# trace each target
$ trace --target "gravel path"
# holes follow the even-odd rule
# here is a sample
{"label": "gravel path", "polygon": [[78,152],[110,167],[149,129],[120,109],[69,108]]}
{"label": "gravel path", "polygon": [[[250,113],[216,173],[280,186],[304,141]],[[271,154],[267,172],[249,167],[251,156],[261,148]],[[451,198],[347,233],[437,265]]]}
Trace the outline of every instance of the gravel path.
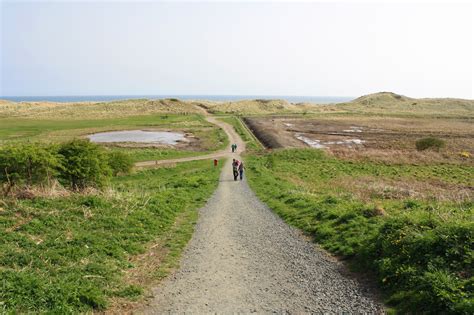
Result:
{"label": "gravel path", "polygon": [[[382,313],[383,309],[365,287],[349,276],[344,266],[308,241],[295,229],[291,228],[262,203],[258,200],[245,181],[234,182],[231,173],[231,159],[228,159],[220,178],[219,186],[205,207],[200,210],[200,217],[193,236],[182,257],[180,269],[163,281],[153,292],[154,297],[144,309],[136,313],[149,314],[176,313],[190,312],[195,313],[247,313],[256,312],[301,313],[319,312],[330,313]],[[229,134],[231,141],[243,145],[233,130]]]}

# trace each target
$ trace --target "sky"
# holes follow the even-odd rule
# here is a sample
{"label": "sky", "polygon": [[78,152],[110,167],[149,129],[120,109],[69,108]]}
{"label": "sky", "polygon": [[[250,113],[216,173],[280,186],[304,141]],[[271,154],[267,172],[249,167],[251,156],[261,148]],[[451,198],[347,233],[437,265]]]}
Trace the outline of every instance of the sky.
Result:
{"label": "sky", "polygon": [[391,91],[413,97],[441,97],[474,98],[473,4],[468,2],[458,3],[419,3],[301,2],[179,2],[43,1],[0,0],[0,96],[105,95],[293,95],[320,96],[357,96],[380,91]]}

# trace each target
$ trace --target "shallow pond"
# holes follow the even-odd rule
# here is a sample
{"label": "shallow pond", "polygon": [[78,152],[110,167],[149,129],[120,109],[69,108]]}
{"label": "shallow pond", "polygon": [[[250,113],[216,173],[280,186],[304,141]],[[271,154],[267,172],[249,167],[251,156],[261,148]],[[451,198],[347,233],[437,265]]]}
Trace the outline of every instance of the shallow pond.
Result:
{"label": "shallow pond", "polygon": [[100,143],[123,142],[150,143],[155,143],[172,145],[176,145],[180,141],[186,140],[184,134],[176,132],[156,131],[130,130],[124,131],[118,131],[104,132],[92,134],[87,136],[92,142]]}

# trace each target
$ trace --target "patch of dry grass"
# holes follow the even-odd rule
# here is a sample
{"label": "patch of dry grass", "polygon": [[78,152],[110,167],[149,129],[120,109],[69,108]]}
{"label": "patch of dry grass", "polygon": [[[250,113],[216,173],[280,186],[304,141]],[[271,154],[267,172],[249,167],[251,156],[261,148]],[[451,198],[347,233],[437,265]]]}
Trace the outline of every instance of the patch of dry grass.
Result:
{"label": "patch of dry grass", "polygon": [[369,202],[375,198],[380,199],[391,199],[402,200],[411,199],[442,202],[450,201],[459,203],[468,202],[474,200],[474,187],[465,186],[452,184],[441,181],[429,180],[431,181],[420,181],[412,179],[393,179],[370,176],[362,176],[357,178],[349,177],[338,178],[337,182],[333,183],[334,187],[340,187],[342,190],[351,192],[359,199],[365,202]]}
{"label": "patch of dry grass", "polygon": [[202,113],[202,111],[190,102],[167,100],[168,99],[160,100],[133,99],[129,100],[125,100],[106,102],[90,102],[68,103],[42,102],[0,102],[0,117],[17,117],[37,119],[94,119],[113,118],[142,115],[166,113],[183,114]]}

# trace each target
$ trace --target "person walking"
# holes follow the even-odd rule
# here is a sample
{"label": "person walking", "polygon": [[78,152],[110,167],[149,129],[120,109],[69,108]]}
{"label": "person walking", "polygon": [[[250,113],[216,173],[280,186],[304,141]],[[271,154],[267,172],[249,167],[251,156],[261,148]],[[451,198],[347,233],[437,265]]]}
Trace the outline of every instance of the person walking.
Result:
{"label": "person walking", "polygon": [[235,144],[232,144],[231,147],[232,153],[234,153],[235,149]]}
{"label": "person walking", "polygon": [[240,181],[241,180],[243,179],[244,165],[242,161],[239,164],[238,169],[240,177]]}
{"label": "person walking", "polygon": [[232,166],[233,171],[234,181],[238,181],[237,180],[239,173],[239,161],[238,161],[235,159],[233,159]]}

